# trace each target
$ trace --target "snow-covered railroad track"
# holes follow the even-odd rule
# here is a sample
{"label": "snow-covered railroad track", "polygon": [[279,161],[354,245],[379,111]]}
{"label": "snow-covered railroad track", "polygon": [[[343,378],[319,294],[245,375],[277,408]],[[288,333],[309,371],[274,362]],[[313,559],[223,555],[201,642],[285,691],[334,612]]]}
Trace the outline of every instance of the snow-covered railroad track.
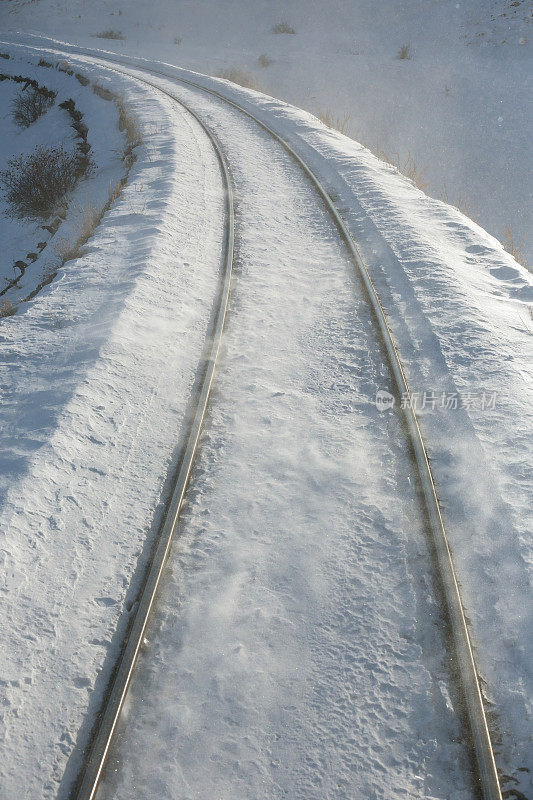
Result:
{"label": "snow-covered railroad track", "polygon": [[[476,761],[480,787],[484,800],[501,800],[501,792],[469,636],[450,551],[427,453],[416,416],[411,404],[407,403],[404,408],[406,427],[416,463],[439,576],[446,604],[446,613],[452,633],[462,693],[464,698]],[[351,255],[373,313],[377,329],[399,397],[409,393],[406,376],[379,298],[357,246],[326,188],[306,163],[284,139],[249,111],[220,93],[189,80],[172,76],[172,79],[207,93],[228,104],[252,120],[283,146],[311,181],[329,211]],[[78,800],[89,800],[93,798],[125,695],[135,660],[138,653],[157,586],[157,579],[150,577],[147,582],[149,596],[140,602],[131,638],[121,662],[104,716],[87,765],[87,770],[79,792],[76,796]],[[169,515],[172,522],[168,534],[163,537],[164,551],[160,545],[151,574],[156,569],[159,578],[182,501],[201,424],[201,417],[196,425],[185,477],[178,478],[179,501],[173,500]],[[215,137],[198,115],[194,114],[214,142],[222,165],[226,162]],[[151,70],[142,70],[168,79],[167,73]],[[209,387],[206,388],[201,415],[202,419],[208,397]],[[184,102],[152,82],[153,87],[164,91],[180,103]],[[223,166],[229,187],[227,168]]]}
{"label": "snow-covered railroad track", "polygon": [[[500,796],[479,690],[462,610],[430,470],[429,465],[416,419],[407,407],[407,424],[411,435],[435,542],[441,574],[448,602],[448,609],[452,622],[459,662],[462,666],[462,676],[483,789],[485,798],[496,798]],[[279,141],[296,160],[315,184],[341,232],[362,277],[382,336],[382,343],[388,355],[390,367],[401,393],[407,390],[405,379],[382,309],[369,277],[348,231],[328,194],[303,161],[277,135],[258,120],[251,117]],[[204,90],[204,88],[186,81],[181,81]],[[94,797],[94,789],[90,794],[78,796]],[[248,112],[232,103],[235,107],[251,116]],[[226,103],[227,99],[211,91]]]}

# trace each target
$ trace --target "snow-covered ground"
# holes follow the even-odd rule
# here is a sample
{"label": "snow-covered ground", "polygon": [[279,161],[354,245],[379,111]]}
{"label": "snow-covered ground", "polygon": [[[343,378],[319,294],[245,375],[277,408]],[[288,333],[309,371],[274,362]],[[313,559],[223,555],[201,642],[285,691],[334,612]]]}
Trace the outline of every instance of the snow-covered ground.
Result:
{"label": "snow-covered ground", "polygon": [[[0,769],[1,796],[7,798],[53,798],[60,790],[65,798],[77,770],[120,636],[117,626],[123,607],[135,593],[134,571],[146,558],[157,521],[166,475],[174,456],[204,342],[217,281],[222,223],[222,195],[216,160],[205,135],[176,105],[132,82],[113,75],[113,89],[126,93],[145,130],[145,143],[141,146],[122,200],[113,206],[81,259],[67,263],[55,280],[14,315],[0,322],[1,369],[2,497],[0,512],[2,579],[2,633],[0,676],[3,698],[0,716],[3,756]],[[105,72],[87,67],[88,73],[105,85]]]}
{"label": "snow-covered ground", "polygon": [[[457,704],[441,648],[442,629],[397,409],[378,411],[375,391],[391,389],[356,281],[314,194],[277,145],[218,101],[161,79],[168,89],[186,98],[215,129],[228,152],[238,187],[238,259],[224,356],[173,568],[130,701],[125,743],[115,755],[121,769],[104,790],[129,798],[138,784],[149,797],[290,797],[432,797],[462,800],[472,794],[453,707]],[[9,477],[0,516],[5,579],[2,629],[11,642],[0,661],[6,698],[2,709],[6,754],[0,778],[7,797],[67,797],[120,636],[119,611],[132,595],[128,585],[149,545],[200,354],[216,283],[222,222],[221,182],[213,152],[195,122],[156,92],[80,58],[84,68],[125,93],[149,131],[122,201],[112,208],[84,258],[70,263],[23,312],[2,322],[3,377],[2,432]],[[530,492],[533,280],[489,234],[451,208],[426,196],[363,148],[286,104],[196,75],[192,78],[240,100],[292,142],[334,194],[372,272],[415,392],[488,699],[495,704],[498,764],[525,797],[532,797],[532,675]],[[130,747],[146,749],[146,730],[153,742],[144,760],[128,761]],[[189,73],[155,64],[171,76]]]}
{"label": "snow-covered ground", "polygon": [[[349,116],[349,130],[357,140],[404,163],[410,154],[425,174],[430,193],[465,210],[500,240],[508,224],[518,245],[525,236],[524,252],[528,263],[533,264],[531,140],[532,113],[531,82],[533,51],[531,0],[379,0],[313,0],[158,0],[148,3],[143,0],[34,0],[12,0],[0,9],[0,29],[42,32],[67,41],[156,58],[212,75],[227,67],[238,67],[253,75],[266,92],[315,113],[330,111],[333,117]],[[283,20],[293,27],[295,35],[274,35],[271,26]],[[121,33],[124,40],[98,39],[93,36],[111,29]],[[400,60],[395,57],[403,44],[411,47],[411,59]]]}

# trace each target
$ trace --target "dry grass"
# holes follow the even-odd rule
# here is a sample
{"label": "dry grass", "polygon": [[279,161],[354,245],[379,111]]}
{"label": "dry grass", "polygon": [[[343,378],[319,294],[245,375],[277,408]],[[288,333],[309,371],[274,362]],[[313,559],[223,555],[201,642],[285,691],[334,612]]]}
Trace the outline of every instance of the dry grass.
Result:
{"label": "dry grass", "polygon": [[126,180],[121,179],[114,185],[110,187],[106,204],[99,209],[87,200],[84,205],[75,207],[74,211],[81,220],[76,238],[74,240],[66,238],[62,238],[53,242],[53,248],[62,265],[83,255],[83,248],[93,234],[95,230],[100,223],[104,215],[114,202],[120,197]]}
{"label": "dry grass", "polygon": [[127,143],[123,155],[124,161],[129,162],[134,159],[132,150],[143,142],[143,134],[136,117],[131,110],[125,103],[123,97],[117,96],[115,99],[119,113],[119,130],[125,133]]}
{"label": "dry grass", "polygon": [[520,243],[515,242],[513,233],[509,225],[506,225],[503,232],[503,239],[502,243],[505,250],[520,264],[528,269],[528,265],[526,259],[523,249],[525,242],[525,237],[523,237]]}
{"label": "dry grass", "polygon": [[125,132],[126,138],[126,144],[122,156],[127,165],[131,166],[135,158],[133,154],[133,149],[143,142],[143,133],[134,114],[126,103],[123,97],[114,93],[100,84],[96,83],[92,85],[93,92],[102,99],[109,101],[114,101],[117,105],[119,116],[119,130]]}
{"label": "dry grass", "polygon": [[381,160],[391,165],[399,172],[411,180],[416,187],[423,191],[427,189],[428,183],[425,177],[425,173],[428,167],[420,167],[409,151],[406,158],[402,161],[398,153],[389,153],[377,147],[371,148],[376,156]]}
{"label": "dry grass", "polygon": [[440,199],[444,202],[454,207],[472,220],[477,223],[478,221],[472,208],[469,198],[465,196],[461,196],[453,200],[449,197],[446,186],[440,193]]}
{"label": "dry grass", "polygon": [[0,302],[0,318],[4,318],[12,315],[15,313],[16,309],[13,303],[6,299]]}
{"label": "dry grass", "polygon": [[272,26],[271,32],[275,34],[295,34],[296,30],[286,22],[282,21]]}
{"label": "dry grass", "polygon": [[412,49],[410,44],[403,44],[399,50],[396,57],[399,60],[412,60]]}
{"label": "dry grass", "polygon": [[124,38],[122,32],[117,30],[112,29],[108,29],[95,34],[94,33],[94,38],[108,39],[111,40],[123,40]]}
{"label": "dry grass", "polygon": [[350,125],[350,115],[346,113],[344,116],[335,116],[329,109],[324,111],[318,111],[316,115],[327,127],[334,129],[345,135],[349,135]]}
{"label": "dry grass", "polygon": [[268,67],[274,63],[274,60],[270,58],[267,54],[261,54],[258,58],[257,63],[258,61],[258,66],[263,69]]}
{"label": "dry grass", "polygon": [[216,77],[222,78],[228,80],[245,88],[261,91],[261,87],[259,82],[255,76],[245,71],[238,67],[222,68],[217,72]]}
{"label": "dry grass", "polygon": [[71,75],[75,74],[70,64],[67,60],[63,59],[58,62],[57,67],[58,70],[66,73],[70,75]]}

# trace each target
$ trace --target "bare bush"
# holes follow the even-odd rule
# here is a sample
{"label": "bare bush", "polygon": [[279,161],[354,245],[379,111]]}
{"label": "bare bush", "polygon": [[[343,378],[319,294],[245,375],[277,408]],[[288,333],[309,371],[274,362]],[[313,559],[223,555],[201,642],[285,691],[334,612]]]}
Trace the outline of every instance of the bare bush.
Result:
{"label": "bare bush", "polygon": [[350,122],[351,116],[346,113],[343,117],[335,116],[328,110],[324,111],[318,111],[317,114],[318,118],[328,127],[336,130],[345,135],[349,135]]}
{"label": "bare bush", "polygon": [[238,67],[220,69],[217,73],[217,77],[225,79],[244,87],[258,91],[261,91],[261,87],[256,77]]}
{"label": "bare bush", "polygon": [[411,60],[412,56],[412,50],[410,44],[403,44],[399,50],[396,57],[399,60]]}
{"label": "bare bush", "polygon": [[259,67],[263,68],[267,68],[274,63],[273,59],[272,59],[266,54],[261,54],[258,58],[258,63]]}
{"label": "bare bush", "polygon": [[108,39],[113,40],[123,40],[124,38],[122,32],[117,30],[112,29],[108,29],[95,34],[94,33],[94,38]]}
{"label": "bare bush", "polygon": [[528,266],[523,249],[525,242],[525,236],[519,243],[515,242],[513,233],[509,225],[506,225],[503,232],[503,239],[502,243],[504,248],[518,263],[527,268]]}
{"label": "bare bush", "polygon": [[277,34],[295,34],[296,30],[286,22],[282,21],[274,25],[271,29],[272,33]]}
{"label": "bare bush", "polygon": [[182,40],[182,37],[174,37],[174,44],[177,45],[181,44]]}
{"label": "bare bush", "polygon": [[14,121],[21,127],[27,127],[33,123],[53,105],[54,101],[54,94],[37,90],[31,86],[30,88],[23,90],[16,96],[12,102],[12,113]]}
{"label": "bare bush", "polygon": [[76,155],[65,150],[62,146],[54,148],[38,145],[31,155],[23,154],[8,161],[8,168],[0,173],[0,185],[4,190],[9,209],[8,213],[13,217],[39,220],[48,218],[53,214],[64,199],[66,194],[74,188],[79,172],[79,163]]}

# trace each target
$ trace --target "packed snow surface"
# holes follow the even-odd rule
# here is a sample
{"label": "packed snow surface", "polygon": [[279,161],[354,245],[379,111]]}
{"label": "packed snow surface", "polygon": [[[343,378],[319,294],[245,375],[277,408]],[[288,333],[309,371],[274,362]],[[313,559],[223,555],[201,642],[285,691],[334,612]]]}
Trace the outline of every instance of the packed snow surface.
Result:
{"label": "packed snow surface", "polygon": [[[238,250],[226,343],[182,528],[128,707],[115,776],[109,776],[102,795],[187,798],[270,797],[423,797],[463,799],[472,795],[465,742],[458,740],[457,698],[443,646],[442,618],[398,407],[377,408],[376,392],[393,390],[358,282],[314,191],[279,147],[236,111],[172,80],[181,75],[234,97],[286,137],[325,182],[359,244],[385,308],[418,405],[486,692],[497,713],[491,720],[505,787],[531,798],[533,662],[531,583],[533,549],[530,536],[532,325],[533,280],[490,235],[451,207],[430,199],[361,146],[284,103],[164,64],[128,59],[167,73],[169,79],[149,78],[190,102],[222,140],[236,179]],[[120,637],[120,612],[132,595],[127,586],[150,546],[207,328],[218,276],[222,223],[222,186],[212,147],[188,115],[155,91],[114,73],[105,79],[119,85],[151,128],[122,202],[112,209],[84,258],[69,265],[24,311],[1,323],[7,403],[1,407],[9,457],[16,467],[1,510],[6,583],[2,627],[12,646],[2,649],[3,719],[7,757],[1,767],[2,788],[7,796],[67,798]],[[79,56],[87,68],[107,74],[90,59]],[[59,307],[64,325],[48,325]],[[76,63],[76,48],[63,48]]]}

